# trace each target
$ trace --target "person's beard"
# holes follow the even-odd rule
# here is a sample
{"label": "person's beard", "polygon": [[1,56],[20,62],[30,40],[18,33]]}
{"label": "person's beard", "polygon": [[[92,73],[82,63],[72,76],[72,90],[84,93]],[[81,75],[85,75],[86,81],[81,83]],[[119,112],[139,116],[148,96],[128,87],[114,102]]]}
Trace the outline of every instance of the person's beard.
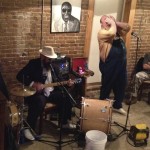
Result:
{"label": "person's beard", "polygon": [[47,71],[48,70],[50,69],[50,62],[43,62],[44,69],[45,67]]}

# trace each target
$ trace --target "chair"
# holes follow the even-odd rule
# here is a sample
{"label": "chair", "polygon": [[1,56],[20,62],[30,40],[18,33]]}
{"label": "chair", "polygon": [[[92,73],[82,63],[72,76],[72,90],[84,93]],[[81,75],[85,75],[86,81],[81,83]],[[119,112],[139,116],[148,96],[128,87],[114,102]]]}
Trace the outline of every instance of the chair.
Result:
{"label": "chair", "polygon": [[[138,97],[139,102],[140,101],[143,93],[144,88],[146,91],[146,89],[150,89],[150,80],[146,80],[144,81],[143,81],[138,90],[138,95],[137,93]],[[148,96],[150,92],[150,91],[148,91]],[[149,101],[149,95],[148,97],[148,103]]]}
{"label": "chair", "polygon": [[[143,90],[145,90],[149,88],[150,86],[150,80],[149,79],[144,81],[143,81],[138,90],[137,93],[138,100],[140,101],[143,93]],[[143,65],[144,57],[141,57],[137,63],[136,67],[135,71],[136,69],[136,73],[141,72],[139,71],[143,71]]]}
{"label": "chair", "polygon": [[48,114],[53,114],[57,112],[57,106],[54,104],[49,102],[47,103],[46,104],[43,112],[40,116],[39,121],[39,132],[38,130],[39,134],[42,134],[43,124],[43,119],[46,119]]}
{"label": "chair", "polygon": [[[133,89],[136,89],[135,93],[136,92],[137,93],[137,97],[139,101],[140,101],[144,90],[149,89],[150,85],[150,80],[149,79],[147,80],[142,81],[141,85],[140,85],[137,90],[136,87]],[[139,72],[143,71],[143,65],[144,57],[141,57],[138,61],[132,74],[131,73],[131,78],[133,78],[134,82],[135,85],[133,86],[136,86],[136,74]]]}

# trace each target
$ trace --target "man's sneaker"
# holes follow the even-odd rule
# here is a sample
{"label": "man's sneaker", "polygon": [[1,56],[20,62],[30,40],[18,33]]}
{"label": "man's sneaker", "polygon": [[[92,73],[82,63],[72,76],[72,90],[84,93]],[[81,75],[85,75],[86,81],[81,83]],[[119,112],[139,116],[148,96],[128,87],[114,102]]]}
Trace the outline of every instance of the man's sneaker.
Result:
{"label": "man's sneaker", "polygon": [[67,123],[67,124],[62,125],[62,128],[67,129],[75,129],[76,127],[76,125],[71,123]]}
{"label": "man's sneaker", "polygon": [[35,140],[35,139],[30,130],[29,129],[25,129],[24,132],[24,134],[25,138],[32,141]]}
{"label": "man's sneaker", "polygon": [[123,108],[117,109],[113,108],[113,111],[115,111],[123,115],[127,115],[127,113]]}

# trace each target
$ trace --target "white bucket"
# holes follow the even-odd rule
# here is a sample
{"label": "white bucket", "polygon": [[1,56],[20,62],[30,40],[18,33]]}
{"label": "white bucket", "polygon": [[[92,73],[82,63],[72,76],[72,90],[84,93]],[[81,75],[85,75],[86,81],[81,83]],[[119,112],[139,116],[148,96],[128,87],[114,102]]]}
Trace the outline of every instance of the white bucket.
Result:
{"label": "white bucket", "polygon": [[105,146],[107,141],[107,136],[104,132],[97,130],[91,130],[87,132],[86,131],[86,135],[85,137],[86,141],[86,145],[85,150],[105,150]]}

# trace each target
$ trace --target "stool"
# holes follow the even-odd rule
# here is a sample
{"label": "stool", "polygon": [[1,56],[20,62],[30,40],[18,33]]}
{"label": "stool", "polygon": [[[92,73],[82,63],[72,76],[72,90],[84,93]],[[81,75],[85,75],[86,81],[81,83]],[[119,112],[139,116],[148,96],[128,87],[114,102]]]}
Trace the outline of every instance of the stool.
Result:
{"label": "stool", "polygon": [[43,133],[42,132],[43,122],[43,118],[46,119],[47,115],[48,114],[56,112],[57,108],[58,107],[54,104],[49,102],[47,103],[46,104],[43,112],[40,116],[39,121],[39,134]]}

